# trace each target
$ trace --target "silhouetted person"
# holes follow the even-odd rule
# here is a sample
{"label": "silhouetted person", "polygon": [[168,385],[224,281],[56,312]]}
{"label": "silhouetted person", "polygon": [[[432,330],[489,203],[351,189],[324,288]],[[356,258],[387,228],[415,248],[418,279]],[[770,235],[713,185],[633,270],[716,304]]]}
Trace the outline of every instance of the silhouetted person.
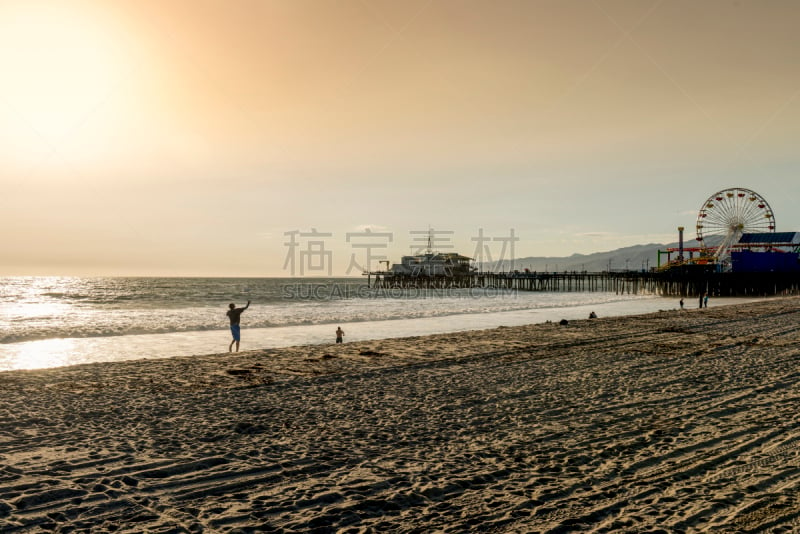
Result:
{"label": "silhouetted person", "polygon": [[240,319],[241,313],[249,307],[250,302],[248,299],[247,305],[242,308],[236,308],[234,303],[230,303],[228,312],[226,314],[230,320],[230,327],[233,338],[229,346],[229,352],[232,351],[234,343],[236,344],[236,352],[239,352],[240,336]]}
{"label": "silhouetted person", "polygon": [[343,341],[344,331],[340,328],[342,327],[337,327],[336,334],[336,343],[342,343]]}
{"label": "silhouetted person", "polygon": [[682,310],[684,310],[684,301],[682,297],[679,302],[680,308]]}

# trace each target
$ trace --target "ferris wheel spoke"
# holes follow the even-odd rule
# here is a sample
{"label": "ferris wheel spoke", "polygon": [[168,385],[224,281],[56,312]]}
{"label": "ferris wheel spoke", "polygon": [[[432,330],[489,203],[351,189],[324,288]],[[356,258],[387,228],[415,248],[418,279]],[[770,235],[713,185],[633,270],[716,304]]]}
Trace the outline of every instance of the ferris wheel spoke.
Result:
{"label": "ferris wheel spoke", "polygon": [[743,213],[745,218],[749,218],[753,216],[761,208],[758,208],[758,200],[753,201],[749,200],[753,195],[746,195],[742,200],[741,204]]}
{"label": "ferris wheel spoke", "polygon": [[735,222],[740,215],[738,211],[736,206],[727,202],[723,204],[723,208],[722,213],[725,220],[729,225]]}
{"label": "ferris wheel spoke", "polygon": [[759,207],[758,201],[754,201],[748,206],[745,212],[747,219],[755,218],[761,215],[761,212],[765,210]]}

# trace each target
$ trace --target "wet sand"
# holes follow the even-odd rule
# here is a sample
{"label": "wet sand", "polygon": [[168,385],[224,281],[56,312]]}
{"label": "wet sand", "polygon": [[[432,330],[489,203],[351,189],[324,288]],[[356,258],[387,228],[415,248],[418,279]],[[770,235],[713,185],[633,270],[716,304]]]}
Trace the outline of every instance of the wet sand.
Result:
{"label": "wet sand", "polygon": [[785,298],[743,305],[577,321],[408,338],[275,349],[198,357],[142,360],[0,374],[0,532],[686,532],[791,532],[800,528],[800,298]]}

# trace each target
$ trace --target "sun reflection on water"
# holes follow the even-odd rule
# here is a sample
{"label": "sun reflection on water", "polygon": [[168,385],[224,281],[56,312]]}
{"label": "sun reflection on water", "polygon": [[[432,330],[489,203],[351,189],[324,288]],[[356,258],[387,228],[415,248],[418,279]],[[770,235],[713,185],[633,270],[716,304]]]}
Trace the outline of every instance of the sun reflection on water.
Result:
{"label": "sun reflection on water", "polygon": [[13,351],[0,361],[0,370],[17,369],[21,370],[49,368],[63,366],[71,364],[71,355],[74,351],[75,339],[63,338],[40,340],[15,344]]}

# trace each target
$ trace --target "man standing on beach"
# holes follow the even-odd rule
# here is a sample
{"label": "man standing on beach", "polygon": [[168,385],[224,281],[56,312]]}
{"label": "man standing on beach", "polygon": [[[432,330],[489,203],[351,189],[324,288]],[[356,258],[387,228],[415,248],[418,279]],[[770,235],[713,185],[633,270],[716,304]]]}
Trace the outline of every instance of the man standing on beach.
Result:
{"label": "man standing on beach", "polygon": [[240,336],[240,319],[241,313],[249,307],[250,303],[248,299],[247,305],[242,308],[236,308],[234,303],[230,303],[227,315],[230,320],[230,327],[233,339],[229,346],[229,352],[232,352],[234,342],[236,345],[236,352],[239,352]]}

